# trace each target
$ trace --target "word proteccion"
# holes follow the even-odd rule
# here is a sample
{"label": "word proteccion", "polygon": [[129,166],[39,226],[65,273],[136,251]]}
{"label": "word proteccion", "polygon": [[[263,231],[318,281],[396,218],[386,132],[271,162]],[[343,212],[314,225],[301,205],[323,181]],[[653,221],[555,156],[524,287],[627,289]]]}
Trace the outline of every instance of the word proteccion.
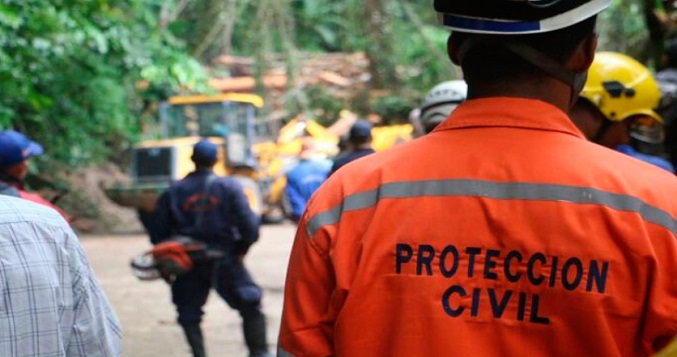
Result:
{"label": "word proteccion", "polygon": [[[569,291],[577,290],[592,293],[604,294],[610,266],[609,261],[591,259],[586,261],[578,257],[548,256],[541,252],[526,254],[518,250],[508,250],[504,251],[470,246],[460,249],[453,245],[446,245],[439,248],[429,244],[419,244],[415,246],[405,243],[397,243],[395,249],[395,272],[399,275],[407,273],[419,276],[434,276],[439,275],[445,278],[451,278],[460,276],[475,279],[497,280],[504,279],[513,284],[525,281],[534,286],[558,289],[562,288]],[[539,315],[540,296],[503,288],[499,289],[490,288],[484,289],[453,285],[446,290],[442,297],[442,306],[446,314],[452,317],[458,317],[466,313],[466,307],[452,304],[453,300],[470,296],[472,301],[469,311],[470,316],[475,317],[479,314],[480,300],[489,300],[492,314],[497,318],[503,317],[507,306],[514,299],[517,307],[516,320],[535,323],[548,324],[550,319]],[[467,262],[467,269],[461,267],[461,261]],[[529,312],[530,316],[525,316],[525,312]]]}

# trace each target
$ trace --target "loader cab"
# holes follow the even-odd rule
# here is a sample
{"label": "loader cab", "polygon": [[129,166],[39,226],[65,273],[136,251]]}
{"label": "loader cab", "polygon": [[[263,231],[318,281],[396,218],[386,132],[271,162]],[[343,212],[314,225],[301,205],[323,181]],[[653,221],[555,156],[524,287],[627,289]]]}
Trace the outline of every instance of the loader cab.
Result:
{"label": "loader cab", "polygon": [[247,94],[220,94],[215,95],[181,96],[172,97],[160,104],[160,116],[162,139],[169,139],[191,137],[208,137],[225,139],[225,164],[229,168],[255,165],[255,158],[251,148],[256,139],[255,124],[256,108],[263,107],[263,101],[259,96]]}

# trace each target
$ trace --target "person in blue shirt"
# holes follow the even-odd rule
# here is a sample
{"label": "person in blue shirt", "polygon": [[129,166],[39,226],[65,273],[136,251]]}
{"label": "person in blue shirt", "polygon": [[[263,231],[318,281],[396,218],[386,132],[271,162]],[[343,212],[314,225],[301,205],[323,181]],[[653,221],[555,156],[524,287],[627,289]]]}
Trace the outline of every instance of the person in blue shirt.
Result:
{"label": "person in blue shirt", "polygon": [[675,170],[672,164],[666,159],[664,157],[645,154],[638,151],[631,145],[627,144],[623,144],[616,148],[618,151],[641,160],[659,167],[664,169],[674,174]]}
{"label": "person in blue shirt", "polygon": [[665,134],[664,128],[662,124],[650,117],[637,117],[630,123],[629,134],[630,138],[628,143],[617,146],[616,149],[621,152],[664,169],[674,174],[675,170],[673,165],[666,157],[664,146]]}
{"label": "person in blue shirt", "polygon": [[286,209],[288,217],[294,222],[298,222],[306,207],[308,201],[314,193],[322,184],[327,178],[332,166],[332,161],[316,155],[312,138],[307,138],[302,144],[298,163],[294,166],[286,173],[287,181],[285,188]]}
{"label": "person in blue shirt", "polygon": [[203,307],[212,288],[233,308],[242,316],[245,341],[252,357],[271,356],[267,349],[265,317],[261,308],[262,290],[254,281],[244,265],[243,260],[251,245],[258,240],[260,219],[251,209],[242,187],[236,180],[230,177],[217,177],[212,168],[217,161],[218,146],[204,139],[194,145],[192,160],[197,168],[181,180],[173,184],[161,195],[156,206],[155,218],[150,230],[151,243],[156,244],[170,240],[177,236],[186,236],[206,244],[208,249],[219,250],[223,256],[217,259],[203,262],[196,262],[191,270],[175,279],[171,284],[172,300],[178,311],[178,322],[182,327],[195,357],[206,357],[200,324],[203,313]]}
{"label": "person in blue shirt", "polygon": [[347,151],[341,154],[335,159],[331,170],[330,175],[337,171],[341,167],[352,161],[375,152],[371,145],[372,141],[372,132],[371,134],[372,125],[368,121],[358,120],[352,126],[349,132],[349,147]]}

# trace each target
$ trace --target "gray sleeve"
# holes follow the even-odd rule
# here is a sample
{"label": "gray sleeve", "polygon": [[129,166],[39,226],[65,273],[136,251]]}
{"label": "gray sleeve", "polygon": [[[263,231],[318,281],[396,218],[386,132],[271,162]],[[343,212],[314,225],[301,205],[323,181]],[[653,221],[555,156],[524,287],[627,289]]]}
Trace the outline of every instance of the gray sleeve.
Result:
{"label": "gray sleeve", "polygon": [[121,335],[121,327],[118,319],[107,297],[101,287],[89,263],[82,247],[74,233],[71,230],[65,243],[71,259],[71,273],[73,277],[73,293],[74,299],[73,310],[74,318],[71,339],[67,346],[67,356],[120,356],[122,352]]}

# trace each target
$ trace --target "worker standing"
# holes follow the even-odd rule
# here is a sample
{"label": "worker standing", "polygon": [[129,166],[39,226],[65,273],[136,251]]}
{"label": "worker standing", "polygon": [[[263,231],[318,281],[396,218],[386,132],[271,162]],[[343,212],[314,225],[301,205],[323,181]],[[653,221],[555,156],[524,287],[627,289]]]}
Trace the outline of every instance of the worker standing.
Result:
{"label": "worker standing", "polygon": [[286,172],[287,183],[284,190],[287,215],[294,222],[298,222],[306,207],[308,201],[314,193],[324,182],[328,175],[332,165],[331,161],[325,158],[317,156],[312,137],[307,137],[302,141],[297,163],[290,170]]}
{"label": "worker standing", "polygon": [[462,80],[452,80],[440,83],[430,89],[424,98],[419,109],[420,111],[417,117],[417,121],[414,125],[418,137],[431,132],[441,123],[446,120],[450,113],[461,103],[466,100],[467,94],[467,84]]}
{"label": "worker standing", "polygon": [[244,337],[251,357],[270,356],[267,349],[265,317],[261,308],[262,290],[253,280],[243,263],[244,258],[251,245],[257,241],[259,233],[259,217],[252,211],[241,186],[232,177],[220,178],[214,174],[213,167],[217,161],[218,146],[207,140],[200,140],[194,147],[192,159],[197,169],[172,186],[158,199],[154,224],[149,231],[153,245],[164,242],[178,236],[186,236],[206,244],[209,249],[220,252],[221,257],[212,261],[197,264],[188,272],[177,277],[171,284],[172,300],[177,309],[178,319],[195,357],[205,357],[206,353],[200,325],[203,313],[202,309],[212,287],[233,308],[242,316]]}
{"label": "worker standing", "polygon": [[29,159],[42,155],[44,150],[42,145],[28,138],[25,134],[12,130],[0,131],[0,194],[18,197],[46,206],[55,210],[68,222],[72,222],[72,217],[64,212],[61,208],[34,192],[27,191],[24,186],[24,182],[29,170]]}
{"label": "worker standing", "polygon": [[435,0],[435,7],[443,24],[452,29],[447,50],[453,62],[461,66],[468,86],[468,99],[431,133],[389,150],[362,158],[331,176],[315,194],[299,224],[288,267],[278,356],[648,356],[667,344],[677,331],[677,218],[677,179],[667,172],[587,141],[566,114],[577,98],[596,50],[595,16],[611,2],[607,0],[535,1],[491,0]]}
{"label": "worker standing", "polygon": [[371,145],[373,137],[371,132],[372,126],[370,122],[362,120],[358,120],[350,127],[348,139],[349,145],[346,152],[344,154],[340,154],[335,160],[331,169],[330,174],[332,174],[345,165],[350,162],[360,158],[374,153],[375,151]]}
{"label": "worker standing", "polygon": [[612,52],[601,52],[596,54],[595,59],[589,71],[588,78],[579,98],[570,113],[572,119],[588,139],[596,143],[621,152],[674,173],[673,165],[663,156],[663,144],[664,138],[663,119],[655,110],[659,106],[661,95],[658,83],[647,68],[633,58],[623,54]]}

